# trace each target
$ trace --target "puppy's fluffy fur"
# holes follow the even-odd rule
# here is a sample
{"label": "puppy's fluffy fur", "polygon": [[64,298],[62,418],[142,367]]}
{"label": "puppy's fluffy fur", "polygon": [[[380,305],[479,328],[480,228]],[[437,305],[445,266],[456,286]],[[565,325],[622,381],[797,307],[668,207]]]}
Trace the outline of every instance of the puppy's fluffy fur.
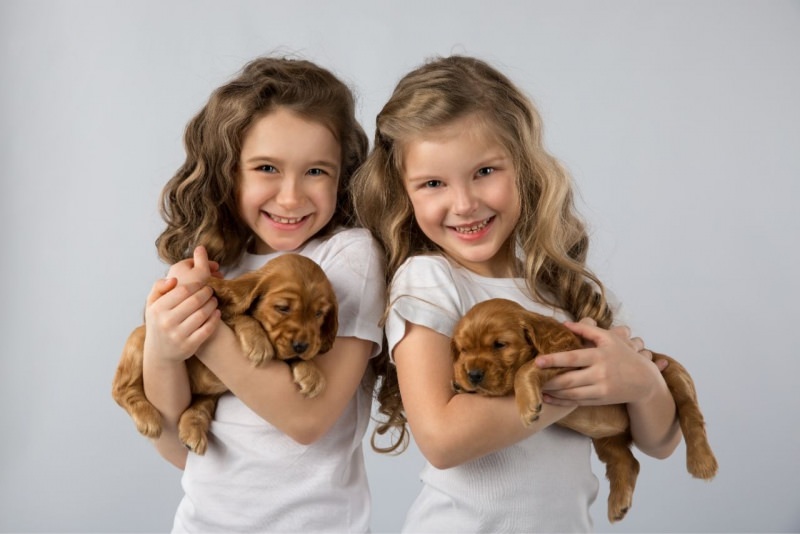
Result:
{"label": "puppy's fluffy fur", "polygon": [[[230,280],[211,278],[208,283],[214,291],[223,320],[232,328],[249,360],[257,365],[274,358],[286,361],[291,366],[294,379],[303,395],[310,398],[319,394],[325,388],[325,378],[313,360],[317,354],[327,352],[333,345],[338,329],[338,309],[335,293],[325,273],[314,261],[297,254],[284,254],[269,261],[260,269]],[[112,395],[115,401],[131,415],[140,433],[151,438],[158,437],[162,430],[162,414],[145,398],[143,382],[143,351],[146,327],[142,325],[134,330],[127,340],[113,380]],[[203,455],[207,447],[207,434],[219,397],[228,390],[217,377],[194,356],[186,361],[193,396],[191,404],[179,419],[179,438],[189,449]]]}
{"label": "puppy's fluffy fur", "polygon": [[[478,304],[468,311],[456,326],[451,344],[454,366],[454,390],[458,392],[477,393],[489,396],[515,395],[523,423],[527,426],[538,419],[542,406],[541,386],[551,378],[569,369],[563,368],[539,369],[532,360],[538,355],[583,348],[581,339],[556,320],[527,310],[518,304],[507,299],[492,299]],[[608,517],[611,523],[623,519],[631,505],[639,464],[631,452],[630,423],[625,405],[616,405],[579,407],[557,423],[592,438],[598,456],[606,465],[606,474],[610,483]],[[680,424],[686,444],[687,470],[696,478],[711,479],[716,474],[718,465],[707,439],[703,415],[699,408],[694,384],[686,369],[669,356],[654,353],[654,360],[665,359],[670,363],[662,374],[675,400]]]}

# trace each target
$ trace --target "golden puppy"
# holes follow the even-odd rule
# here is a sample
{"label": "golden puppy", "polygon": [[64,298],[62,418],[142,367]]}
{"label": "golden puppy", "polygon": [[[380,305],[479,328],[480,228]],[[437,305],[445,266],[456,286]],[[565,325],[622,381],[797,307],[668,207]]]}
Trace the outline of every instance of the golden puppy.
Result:
{"label": "golden puppy", "polygon": [[[451,346],[454,363],[454,390],[458,392],[475,393],[491,396],[515,395],[523,423],[527,426],[538,419],[542,406],[541,386],[554,376],[570,370],[566,368],[538,369],[533,360],[538,355],[583,348],[581,339],[556,320],[527,310],[517,303],[506,299],[491,299],[478,304],[465,314],[455,328]],[[606,465],[606,474],[610,482],[608,517],[611,522],[622,520],[630,507],[640,465],[631,452],[632,439],[628,415],[625,405],[616,405],[579,407],[557,423],[592,438],[598,456]],[[710,479],[716,474],[718,465],[707,439],[703,415],[699,409],[694,384],[686,369],[671,357],[654,353],[654,360],[665,359],[670,363],[662,374],[675,400],[680,425],[685,439],[688,471],[697,478]]]}
{"label": "golden puppy", "polygon": [[[294,379],[303,395],[310,398],[319,394],[325,388],[325,378],[312,359],[317,354],[327,352],[333,344],[338,330],[338,312],[336,296],[326,275],[314,261],[298,254],[284,254],[269,261],[260,269],[230,280],[211,278],[208,283],[215,292],[222,319],[232,328],[248,358],[256,365],[274,358],[286,361],[291,367]],[[145,398],[143,383],[143,351],[146,328],[142,325],[133,331],[126,343],[113,380],[112,395],[115,401],[131,415],[139,432],[148,437],[158,437],[162,429],[161,413]],[[194,356],[186,361],[193,396],[192,403],[179,419],[179,438],[189,449],[203,455],[207,446],[207,435],[218,399],[227,389],[211,371]]]}

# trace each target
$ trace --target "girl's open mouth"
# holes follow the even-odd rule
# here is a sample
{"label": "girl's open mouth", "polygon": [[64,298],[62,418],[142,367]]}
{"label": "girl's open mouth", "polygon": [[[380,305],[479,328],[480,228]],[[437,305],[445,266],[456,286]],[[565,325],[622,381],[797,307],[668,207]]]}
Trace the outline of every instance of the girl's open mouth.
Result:
{"label": "girl's open mouth", "polygon": [[474,234],[479,232],[488,226],[493,220],[496,216],[492,216],[482,221],[468,225],[462,226],[452,226],[451,228],[455,231],[460,234]]}

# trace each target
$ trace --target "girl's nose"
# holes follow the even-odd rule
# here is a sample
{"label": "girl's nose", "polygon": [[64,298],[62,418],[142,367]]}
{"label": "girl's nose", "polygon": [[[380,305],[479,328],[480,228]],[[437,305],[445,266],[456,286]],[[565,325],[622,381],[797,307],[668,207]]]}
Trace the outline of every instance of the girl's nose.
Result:
{"label": "girl's nose", "polygon": [[279,205],[287,209],[291,209],[301,205],[304,197],[300,181],[294,177],[290,176],[285,176],[282,180],[280,188],[276,197],[276,200]]}
{"label": "girl's nose", "polygon": [[479,203],[477,197],[469,186],[462,187],[453,187],[452,191],[454,196],[453,201],[453,210],[456,215],[468,215],[474,212],[477,208]]}

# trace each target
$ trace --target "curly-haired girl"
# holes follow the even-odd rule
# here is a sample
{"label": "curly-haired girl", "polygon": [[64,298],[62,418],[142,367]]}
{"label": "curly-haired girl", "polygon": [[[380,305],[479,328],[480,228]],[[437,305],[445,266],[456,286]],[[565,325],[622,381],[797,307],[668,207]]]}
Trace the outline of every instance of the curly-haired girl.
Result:
{"label": "curly-haired girl", "polygon": [[[380,248],[366,230],[354,228],[348,188],[351,176],[367,154],[367,138],[355,118],[353,96],[348,87],[327,70],[305,60],[264,57],[248,63],[236,77],[213,92],[208,102],[188,125],[185,135],[186,161],[167,184],[162,195],[162,213],[168,225],[157,241],[160,257],[172,265],[166,279],[155,283],[147,302],[144,377],[146,395],[165,417],[165,430],[155,443],[161,455],[184,470],[182,483],[185,494],[174,517],[174,531],[314,532],[319,531],[365,532],[369,530],[370,500],[361,444],[370,416],[372,375],[368,370],[370,359],[380,353],[382,333],[379,322],[384,306],[385,283]],[[288,365],[274,359],[255,369],[245,357],[229,326],[222,322],[207,280],[222,268],[231,277],[255,269],[288,250],[304,255],[318,262],[334,286],[339,306],[339,331],[332,350],[316,358],[328,382],[325,391],[313,399],[300,395]],[[187,453],[177,436],[177,421],[191,399],[184,360],[195,355],[232,391],[219,400],[205,455]]]}

